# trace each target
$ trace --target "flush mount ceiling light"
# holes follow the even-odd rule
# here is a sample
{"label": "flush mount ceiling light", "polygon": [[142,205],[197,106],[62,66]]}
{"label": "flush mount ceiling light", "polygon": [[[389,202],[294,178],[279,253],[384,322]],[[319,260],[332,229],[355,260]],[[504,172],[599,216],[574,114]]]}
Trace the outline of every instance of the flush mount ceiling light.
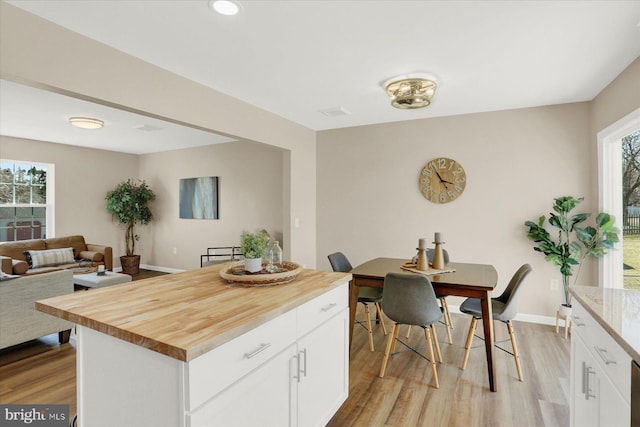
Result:
{"label": "flush mount ceiling light", "polygon": [[230,16],[236,15],[239,11],[239,6],[236,2],[228,0],[209,0],[209,7],[218,13],[223,15]]}
{"label": "flush mount ceiling light", "polygon": [[73,126],[84,129],[99,129],[104,126],[104,122],[101,120],[93,118],[79,117],[72,117],[68,120]]}
{"label": "flush mount ceiling light", "polygon": [[408,75],[394,78],[389,80],[384,83],[385,90],[391,99],[391,105],[400,109],[412,109],[421,108],[429,106],[436,89],[436,84],[434,80],[425,77]]}

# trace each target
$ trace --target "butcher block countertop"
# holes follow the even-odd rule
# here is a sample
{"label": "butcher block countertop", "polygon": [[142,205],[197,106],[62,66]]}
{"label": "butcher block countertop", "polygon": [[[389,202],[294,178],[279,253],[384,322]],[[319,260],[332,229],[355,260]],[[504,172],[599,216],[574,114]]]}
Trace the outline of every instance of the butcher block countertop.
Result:
{"label": "butcher block countertop", "polygon": [[304,269],[294,281],[287,284],[264,287],[245,287],[230,285],[218,275],[224,264],[97,289],[47,299],[36,302],[37,310],[101,332],[185,362],[193,359],[330,290],[351,279],[351,274]]}

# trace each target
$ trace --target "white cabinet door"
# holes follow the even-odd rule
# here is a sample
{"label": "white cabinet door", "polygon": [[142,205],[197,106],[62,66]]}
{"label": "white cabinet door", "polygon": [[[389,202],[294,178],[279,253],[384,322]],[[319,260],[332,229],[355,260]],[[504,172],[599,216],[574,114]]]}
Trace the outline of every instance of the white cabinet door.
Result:
{"label": "white cabinet door", "polygon": [[298,368],[295,359],[296,351],[296,346],[292,345],[255,370],[233,384],[187,417],[189,421],[187,425],[194,427],[245,427],[250,426],[271,427],[285,427],[295,425],[294,411],[295,403],[295,387],[293,375]]}
{"label": "white cabinet door", "polygon": [[599,380],[599,425],[603,427],[627,427],[631,425],[631,413],[629,405],[617,389],[606,375],[600,375]]}
{"label": "white cabinet door", "polygon": [[596,373],[595,369],[597,366],[593,358],[584,344],[577,334],[573,334],[572,339],[572,376],[573,404],[571,410],[572,414],[571,427],[598,427],[598,409],[596,389],[597,382],[595,377]]}
{"label": "white cabinet door", "polygon": [[348,309],[344,309],[338,314],[328,320],[298,340],[298,358],[300,365],[298,383],[298,427],[305,427],[324,426],[328,422],[345,400],[348,394],[348,322],[349,316]]}
{"label": "white cabinet door", "polygon": [[586,346],[577,333],[572,338],[572,349],[574,360],[572,360],[573,401],[572,416],[572,427],[588,427],[592,426],[609,427],[628,427],[630,423],[630,406],[611,381],[593,355]]}

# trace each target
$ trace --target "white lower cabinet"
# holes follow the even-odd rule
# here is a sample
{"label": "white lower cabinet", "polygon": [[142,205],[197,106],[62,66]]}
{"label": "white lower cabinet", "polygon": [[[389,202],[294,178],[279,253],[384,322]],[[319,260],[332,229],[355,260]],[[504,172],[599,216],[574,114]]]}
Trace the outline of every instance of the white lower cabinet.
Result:
{"label": "white lower cabinet", "polygon": [[571,427],[630,427],[630,390],[631,358],[578,303],[574,303],[573,314],[574,330],[571,345]]}
{"label": "white lower cabinet", "polygon": [[77,361],[79,425],[83,427],[253,427],[313,427],[326,425],[348,395],[348,281],[339,286],[254,328],[187,363],[79,325]]}
{"label": "white lower cabinet", "polygon": [[[310,427],[326,425],[348,395],[348,285],[344,285],[317,298],[237,339],[215,351],[196,359],[187,366],[189,383],[185,388],[191,391],[186,403],[186,425],[190,427],[251,427]],[[287,347],[280,351],[283,342],[282,335],[289,336],[293,328],[294,332]],[[229,384],[221,390],[220,384]]]}
{"label": "white lower cabinet", "polygon": [[348,309],[343,309],[339,314],[333,317],[315,330],[302,337],[298,342],[298,359],[301,364],[297,393],[298,399],[298,406],[297,411],[299,427],[325,426],[345,400],[348,394],[348,324],[349,314]]}
{"label": "white lower cabinet", "polygon": [[296,346],[292,345],[245,377],[239,380],[223,392],[189,416],[191,427],[203,427],[222,426],[226,427],[267,426],[279,427],[295,426],[294,416],[295,400],[292,375],[296,353]]}

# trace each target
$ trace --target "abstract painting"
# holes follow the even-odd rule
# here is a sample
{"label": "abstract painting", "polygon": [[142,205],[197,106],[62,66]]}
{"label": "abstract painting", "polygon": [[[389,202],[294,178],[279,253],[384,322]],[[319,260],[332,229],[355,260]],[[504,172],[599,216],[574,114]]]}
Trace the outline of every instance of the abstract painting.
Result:
{"label": "abstract painting", "polygon": [[180,179],[179,198],[179,217],[185,219],[219,219],[218,204],[218,177],[202,177],[194,178]]}

